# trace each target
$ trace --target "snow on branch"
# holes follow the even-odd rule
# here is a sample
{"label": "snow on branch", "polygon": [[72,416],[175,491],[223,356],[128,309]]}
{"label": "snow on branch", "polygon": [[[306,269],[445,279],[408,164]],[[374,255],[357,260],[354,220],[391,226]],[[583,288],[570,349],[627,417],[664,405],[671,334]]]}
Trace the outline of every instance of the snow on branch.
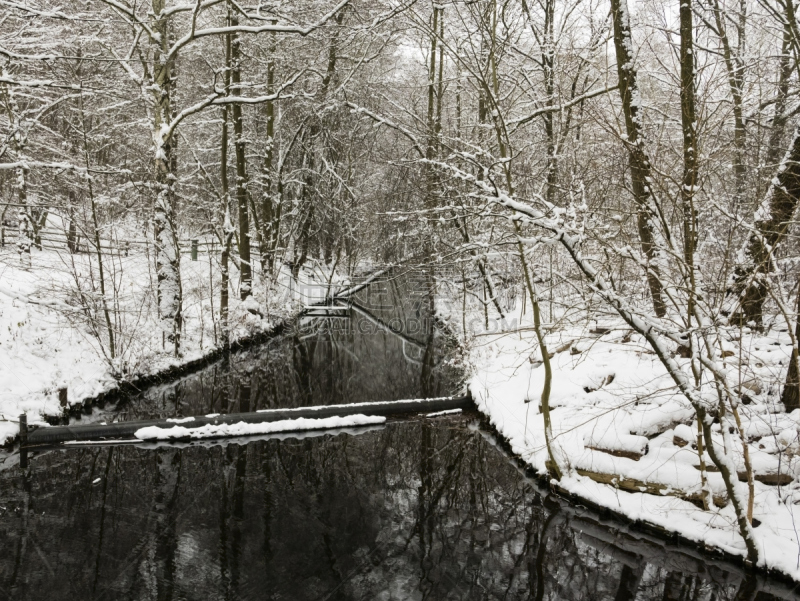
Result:
{"label": "snow on branch", "polygon": [[391,121],[367,109],[349,101],[345,101],[345,105],[352,109],[355,114],[362,114],[370,118],[375,122],[376,126],[380,125],[384,125],[399,132],[411,141],[413,148],[421,157],[425,157],[425,152],[413,133],[412,133],[402,126]]}
{"label": "snow on branch", "polygon": [[57,83],[53,80],[25,80],[15,79],[5,75],[0,75],[0,84],[10,85],[18,87],[39,88],[48,88],[65,89],[79,91],[86,91],[87,89],[75,84],[61,84]]}
{"label": "snow on branch", "polygon": [[166,8],[160,13],[162,16],[166,17],[183,12],[198,12],[219,4],[226,0],[207,0],[204,2],[198,2],[190,4],[181,4]]}
{"label": "snow on branch", "polygon": [[77,15],[69,15],[60,11],[54,10],[43,10],[37,9],[28,5],[8,0],[0,0],[0,6],[5,6],[36,16],[62,20],[80,20],[84,17]]}
{"label": "snow on branch", "polygon": [[297,80],[307,70],[301,70],[294,74],[288,81],[284,82],[278,90],[272,94],[255,97],[229,96],[224,96],[224,90],[217,90],[200,101],[193,105],[183,110],[171,120],[169,124],[163,127],[161,133],[161,140],[162,142],[170,138],[179,124],[186,118],[201,111],[206,108],[213,105],[219,106],[229,104],[257,104],[264,103],[281,99],[284,90],[293,85]]}
{"label": "snow on branch", "polygon": [[10,59],[15,60],[54,60],[61,57],[57,56],[59,55],[42,54],[31,55],[21,54],[8,50],[0,46],[0,56],[4,56]]}
{"label": "snow on branch", "polygon": [[[272,32],[277,33],[292,33],[305,37],[323,26],[343,8],[349,4],[351,0],[342,0],[333,9],[324,15],[317,21],[307,26],[280,24],[275,23],[253,26],[241,25],[225,27],[208,28],[199,30],[193,30],[174,43],[164,58],[165,61],[172,60],[180,49],[194,40],[204,37],[233,33],[248,34],[256,34]],[[113,2],[113,0],[102,0],[106,2]]]}
{"label": "snow on branch", "polygon": [[86,167],[78,166],[70,163],[60,162],[23,161],[18,161],[10,163],[0,163],[0,171],[7,170],[22,169],[29,170],[32,168],[41,168],[71,171],[83,174],[87,173]]}
{"label": "snow on branch", "polygon": [[544,114],[561,111],[569,108],[584,101],[610,92],[619,88],[619,83],[612,86],[595,89],[575,97],[569,101],[558,105],[550,106],[546,106],[536,110],[524,117],[509,120],[507,125],[518,127],[524,125],[534,119]]}

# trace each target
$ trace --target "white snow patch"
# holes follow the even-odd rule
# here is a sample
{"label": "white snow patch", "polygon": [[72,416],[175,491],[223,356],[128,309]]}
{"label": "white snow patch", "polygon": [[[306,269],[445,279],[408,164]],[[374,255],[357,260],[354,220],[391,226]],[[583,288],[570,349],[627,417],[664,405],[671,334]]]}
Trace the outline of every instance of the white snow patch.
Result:
{"label": "white snow patch", "polygon": [[209,424],[198,428],[188,428],[181,426],[174,426],[170,428],[163,428],[156,426],[143,427],[135,432],[135,437],[141,440],[163,440],[183,438],[201,438],[243,436],[283,432],[342,428],[386,423],[385,416],[368,416],[360,414],[350,416],[321,418],[301,418],[262,423]]}
{"label": "white snow patch", "polygon": [[[547,333],[547,349],[568,348],[552,356],[553,379],[550,401],[554,451],[563,461],[564,476],[558,485],[577,496],[613,510],[633,520],[643,520],[700,543],[743,557],[747,552],[737,527],[732,504],[707,511],[676,496],[629,492],[579,475],[578,470],[619,476],[658,485],[663,492],[678,491],[695,494],[701,490],[698,452],[689,444],[681,448],[673,443],[675,434],[691,443],[696,439],[697,421],[693,410],[653,352],[634,334],[590,336],[580,324]],[[469,386],[478,408],[508,442],[512,451],[540,473],[546,473],[547,450],[544,434],[544,421],[539,407],[544,378],[540,349],[532,330],[511,334],[483,335],[471,350],[469,361],[475,367]],[[774,393],[763,393],[739,408],[744,434],[750,442],[751,463],[757,475],[784,474],[800,476],[800,411],[784,414]],[[800,523],[800,487],[797,482],[781,487],[755,482],[754,517],[762,523],[753,531],[760,551],[760,563],[800,581],[800,568],[797,561],[800,539],[792,524]],[[778,387],[785,377],[790,347],[786,325],[779,324],[764,334],[746,331],[744,340],[724,340],[727,346],[744,346],[749,362],[742,365],[743,379],[763,381],[765,392]],[[734,470],[743,471],[742,445],[733,422],[725,424],[726,444],[733,446]],[[708,472],[708,484],[715,495],[727,496],[720,473]],[[614,451],[643,451],[646,444],[649,452],[637,460]],[[715,424],[714,444],[723,447],[723,431]],[[584,340],[577,353],[572,354],[565,342]],[[683,369],[690,370],[689,362],[666,350]],[[731,369],[737,369],[738,352],[729,358]],[[517,315],[521,327],[531,320]],[[705,465],[713,465],[706,453]]]}
{"label": "white snow patch", "polygon": [[448,415],[461,413],[463,409],[457,408],[456,409],[446,410],[424,414],[419,414],[431,418],[429,417],[434,417]]}
{"label": "white snow patch", "polygon": [[178,424],[182,423],[186,423],[194,421],[196,419],[193,417],[185,417],[183,418],[167,418],[166,420],[167,422],[178,423]]}
{"label": "white snow patch", "polygon": [[696,431],[694,431],[687,425],[683,424],[679,424],[674,428],[673,435],[679,438],[688,442],[695,440],[696,436]]}
{"label": "white snow patch", "polygon": [[[217,288],[220,276],[217,258],[201,253],[197,261],[181,260],[180,266],[183,289],[183,310],[182,357],[176,358],[169,348],[163,348],[157,308],[151,289],[150,262],[138,243],[132,246],[123,271],[116,273],[120,307],[120,337],[128,340],[124,353],[108,361],[94,330],[82,321],[74,303],[75,278],[88,287],[97,275],[92,256],[87,254],[69,254],[66,248],[65,219],[48,216],[47,231],[50,243],[63,248],[59,250],[33,250],[31,270],[22,268],[14,245],[0,246],[0,445],[15,437],[19,432],[18,416],[26,412],[29,425],[45,424],[47,417],[64,415],[58,393],[59,388],[67,387],[69,404],[73,405],[115,388],[119,380],[154,374],[203,357],[216,349],[213,306],[209,299],[209,272]],[[267,318],[252,315],[235,294],[230,297],[231,340],[237,340],[266,331],[277,321],[290,318],[310,302],[316,302],[306,290],[318,290],[308,283],[327,281],[332,277],[325,267],[309,264],[300,271],[298,284],[289,287],[290,272],[287,266],[282,268],[273,287],[265,286],[259,273],[254,274],[254,301]],[[139,233],[122,231],[120,237],[135,240]],[[333,276],[334,291],[342,280]]]}

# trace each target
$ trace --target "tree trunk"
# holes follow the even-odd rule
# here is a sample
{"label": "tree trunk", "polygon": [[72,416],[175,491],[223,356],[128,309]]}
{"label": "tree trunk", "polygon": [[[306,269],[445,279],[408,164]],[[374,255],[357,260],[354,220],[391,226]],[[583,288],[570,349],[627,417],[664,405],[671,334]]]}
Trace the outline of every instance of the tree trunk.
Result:
{"label": "tree trunk", "polygon": [[173,345],[175,356],[180,354],[182,322],[182,287],[180,273],[180,255],[177,238],[175,189],[177,160],[175,135],[163,136],[173,116],[172,97],[174,82],[174,60],[162,60],[168,52],[170,36],[169,17],[163,14],[166,0],[152,0],[152,15],[151,28],[159,37],[153,39],[152,80],[150,88],[153,96],[153,135],[155,143],[155,181],[157,192],[154,210],[154,225],[159,317],[166,340]]}
{"label": "tree trunk", "polygon": [[780,59],[779,79],[772,123],[770,133],[766,158],[766,164],[771,169],[776,167],[780,157],[782,140],[784,136],[787,117],[785,113],[789,89],[789,83],[792,75],[791,46],[791,32],[788,26],[785,26]]}
{"label": "tree trunk", "polygon": [[[315,152],[316,139],[322,130],[322,124],[319,117],[315,116],[304,134],[306,142],[304,146],[305,173],[301,190],[301,208],[307,201],[308,209],[295,243],[295,257],[292,267],[292,274],[296,280],[300,270],[308,258],[310,243],[310,231],[315,217],[314,190],[314,173],[316,161]],[[337,28],[332,37],[328,47],[328,57],[325,75],[322,80],[320,89],[317,96],[320,103],[324,103],[328,96],[329,89],[335,73],[337,64],[337,42],[339,34],[339,27],[343,22],[345,12],[341,10],[335,18]],[[297,244],[301,245],[298,253]]]}
{"label": "tree trunk", "polygon": [[[272,188],[274,155],[275,151],[275,103],[271,100],[265,103],[266,129],[266,147],[263,168],[264,180],[261,205],[261,238],[260,255],[262,271],[266,273],[271,273],[274,265],[274,251],[272,247],[273,233],[276,228],[276,212],[273,205]],[[275,64],[274,57],[276,50],[275,35],[272,34],[269,50],[270,56],[267,63],[266,84],[266,93],[269,95],[274,93],[274,78]]]}
{"label": "tree trunk", "polygon": [[[698,185],[698,172],[695,97],[695,73],[693,31],[693,13],[692,0],[683,0],[679,8],[680,31],[681,99],[681,113],[683,148],[683,175],[681,185],[680,197],[683,223],[684,261],[687,295],[686,327],[688,332],[688,356],[692,358],[692,370],[695,380],[695,385],[700,386],[701,374],[697,361],[697,344],[691,332],[693,322],[698,318],[695,314],[697,294],[697,284],[695,266],[695,255],[697,240],[697,212],[694,206],[694,195]],[[704,492],[706,489],[706,474],[704,469],[701,472]],[[701,454],[700,459],[703,468],[704,462]]]}
{"label": "tree trunk", "polygon": [[[236,197],[238,210],[239,238],[240,297],[243,301],[252,294],[252,274],[250,232],[250,221],[248,197],[245,146],[243,127],[242,107],[240,103],[234,103],[231,110],[234,132],[234,140],[236,163]],[[237,33],[228,34],[230,41],[231,60],[230,64],[231,86],[231,95],[236,96],[241,96],[241,59],[240,38]],[[230,26],[235,28],[239,24],[236,10],[230,10]]]}
{"label": "tree trunk", "polygon": [[[101,302],[108,339],[108,351],[111,360],[115,359],[116,355],[116,349],[114,329],[111,321],[106,290],[106,280],[103,257],[96,203],[93,191],[92,181],[88,180],[88,187],[92,221],[93,225],[94,241],[98,266],[98,274]],[[88,162],[88,151],[87,153],[87,164]]]}
{"label": "tree trunk", "polygon": [[683,0],[680,6],[680,37],[681,41],[680,52],[681,76],[681,108],[683,143],[683,158],[684,164],[681,191],[681,201],[683,217],[684,251],[684,258],[690,281],[689,304],[690,309],[689,314],[691,318],[695,290],[694,269],[694,256],[696,248],[697,228],[697,217],[694,205],[694,195],[698,182],[695,94],[695,75],[693,37],[693,9],[691,0]]}
{"label": "tree trunk", "polygon": [[545,442],[548,454],[548,470],[556,480],[561,480],[563,472],[557,456],[553,449],[553,438],[552,423],[549,402],[552,380],[552,369],[550,361],[550,353],[546,345],[545,334],[542,325],[540,307],[537,295],[531,279],[521,237],[522,233],[519,221],[514,221],[518,250],[520,257],[524,280],[531,302],[534,321],[534,328],[542,357],[543,365],[545,374],[543,387],[540,399],[540,403],[544,424]]}
{"label": "tree trunk", "polygon": [[[560,480],[564,474],[556,454],[551,443],[553,438],[549,402],[552,379],[552,370],[550,362],[550,355],[546,343],[544,330],[541,321],[541,314],[538,299],[531,277],[527,259],[525,255],[522,239],[522,229],[518,220],[513,220],[514,229],[516,236],[517,248],[523,273],[523,281],[531,301],[534,320],[534,328],[542,356],[545,376],[540,402],[545,428],[545,440],[549,458],[547,462],[548,470],[555,479]],[[506,132],[497,116],[493,120],[499,148],[500,158],[505,159],[511,155],[511,151]],[[494,52],[490,52],[489,59],[489,65],[493,97],[492,101],[495,107],[500,95],[499,80]],[[514,190],[513,175],[507,161],[503,164],[508,194],[513,196]],[[492,20],[492,40],[494,44],[497,22],[496,5]]]}
{"label": "tree trunk", "polygon": [[14,169],[15,179],[13,187],[16,191],[18,224],[17,250],[20,256],[21,265],[27,269],[31,267],[31,248],[34,242],[34,233],[30,210],[28,203],[28,177],[29,169],[24,163],[23,150],[26,138],[24,134],[20,115],[21,111],[16,100],[16,95],[13,89],[6,85],[1,88],[3,101],[1,107],[5,109],[9,127],[7,131],[16,133],[12,136],[15,157],[19,165]]}
{"label": "tree trunk", "polygon": [[16,183],[17,193],[17,199],[19,204],[18,217],[18,233],[17,248],[19,253],[22,266],[26,268],[31,268],[31,248],[33,244],[33,230],[28,210],[27,187],[27,177],[28,169],[19,166],[16,170],[17,179]]}
{"label": "tree trunk", "polygon": [[314,220],[315,208],[313,197],[313,171],[315,163],[313,144],[306,152],[305,173],[301,190],[300,206],[307,204],[308,208],[299,231],[296,244],[299,248],[295,247],[295,257],[291,268],[293,279],[298,280],[300,270],[307,260],[309,251],[311,226]]}
{"label": "tree trunk", "polygon": [[[93,228],[95,252],[98,266],[98,274],[101,302],[108,339],[108,353],[111,360],[115,359],[116,353],[115,335],[111,320],[106,291],[106,281],[104,261],[101,242],[99,220],[92,178],[87,178],[87,190],[90,203],[90,208]],[[81,130],[83,145],[84,163],[88,173],[90,169],[89,139],[87,129],[86,114],[83,93],[80,94],[79,103]],[[77,71],[80,75],[80,65]]]}
{"label": "tree trunk", "polygon": [[745,157],[746,133],[743,106],[743,85],[744,67],[741,56],[744,49],[744,24],[745,14],[741,12],[738,37],[738,48],[736,52],[732,48],[725,24],[725,17],[719,4],[718,0],[712,0],[711,5],[714,15],[716,27],[712,27],[719,38],[722,45],[722,52],[728,76],[729,87],[731,92],[732,104],[734,119],[734,155],[733,168],[736,188],[734,202],[737,206],[742,204],[745,196],[746,168]]}
{"label": "tree trunk", "polygon": [[637,207],[637,220],[640,243],[648,265],[647,280],[656,316],[663,317],[666,313],[666,305],[663,299],[663,286],[660,279],[661,270],[658,264],[659,252],[657,241],[659,230],[655,201],[651,185],[651,164],[644,147],[643,128],[641,120],[641,99],[638,88],[629,19],[627,0],[611,0],[611,9],[620,93],[627,135],[626,146],[628,151],[632,190]]}
{"label": "tree trunk", "polygon": [[733,316],[739,321],[761,324],[763,315],[763,305],[767,297],[767,277],[773,268],[773,260],[775,249],[785,237],[794,215],[800,196],[800,125],[795,130],[791,144],[772,181],[763,202],[754,217],[755,229],[745,244],[744,253],[745,261],[735,267],[732,285],[729,292],[737,296],[740,306]]}
{"label": "tree trunk", "polygon": [[[798,362],[800,359],[798,356],[798,347],[796,343],[792,349],[787,376],[781,399],[787,412],[800,408],[800,369],[798,369]],[[797,314],[795,317],[795,342],[800,344],[800,291],[798,291]]]}
{"label": "tree trunk", "polygon": [[[714,443],[711,429],[712,419],[701,405],[694,405],[698,421],[702,428],[704,439],[707,443],[706,448],[710,458],[721,474],[730,500],[735,512],[737,524],[747,550],[747,558],[754,566],[757,562],[759,555],[752,528],[747,515],[747,510],[739,493],[738,482],[738,474],[732,470],[733,460],[727,455],[727,451],[723,449],[723,455],[719,455]],[[724,416],[724,404],[719,402],[720,416]]]}
{"label": "tree trunk", "polygon": [[[221,110],[222,126],[221,135],[220,174],[222,190],[222,215],[223,219],[222,230],[222,246],[220,271],[221,279],[220,299],[221,341],[223,348],[228,348],[230,344],[229,299],[229,267],[233,236],[236,231],[231,223],[230,206],[230,189],[228,171],[228,155],[229,135],[228,122],[230,105],[226,104]],[[225,82],[226,94],[230,88],[231,40],[229,34],[226,38],[226,61]]]}
{"label": "tree trunk", "polygon": [[[554,69],[555,55],[554,25],[555,17],[555,0],[547,0],[544,7],[544,43],[541,49],[541,56],[545,86],[546,102],[552,105],[555,101],[555,73]],[[557,144],[555,128],[555,112],[546,112],[543,116],[547,145],[546,183],[545,198],[552,205],[555,201],[556,184],[558,173]]]}
{"label": "tree trunk", "polygon": [[[427,114],[426,118],[427,140],[425,155],[426,161],[432,161],[437,154],[438,140],[436,105],[437,44],[440,27],[440,16],[443,11],[439,6],[433,7],[430,42],[430,51],[428,73],[427,100]],[[434,197],[436,188],[436,177],[432,165],[426,163],[425,168],[426,193],[425,198],[425,207],[429,212],[437,205]],[[432,254],[433,250],[430,236],[426,237],[427,254]],[[432,219],[432,215],[428,215],[428,219]]]}

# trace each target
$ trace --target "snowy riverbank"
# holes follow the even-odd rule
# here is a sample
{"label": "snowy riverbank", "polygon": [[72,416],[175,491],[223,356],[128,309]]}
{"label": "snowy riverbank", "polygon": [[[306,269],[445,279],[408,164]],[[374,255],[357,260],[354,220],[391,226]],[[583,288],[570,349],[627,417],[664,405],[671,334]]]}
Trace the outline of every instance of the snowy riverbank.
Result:
{"label": "snowy riverbank", "polygon": [[[569,492],[635,520],[642,520],[687,538],[744,557],[746,548],[739,534],[731,504],[704,510],[697,505],[702,497],[698,453],[693,447],[697,428],[693,410],[645,343],[621,322],[555,332],[546,337],[554,373],[550,400],[555,448],[566,475],[558,484]],[[800,581],[800,507],[800,488],[795,480],[800,470],[799,454],[800,410],[786,415],[780,402],[780,387],[785,375],[792,344],[785,323],[777,321],[763,336],[745,331],[742,340],[725,348],[726,366],[736,377],[748,403],[739,407],[756,477],[753,516],[761,563]],[[475,370],[469,385],[477,405],[509,443],[514,452],[540,473],[544,473],[547,457],[543,418],[539,405],[545,373],[533,330],[516,333],[474,336],[470,358]],[[719,473],[707,474],[716,502],[725,503],[725,488]],[[714,467],[706,454],[705,465]]]}
{"label": "snowy riverbank", "polygon": [[[219,347],[219,274],[217,258],[201,253],[194,262],[188,256],[181,262],[184,302],[183,353],[179,358],[162,348],[162,337],[156,317],[152,266],[145,253],[108,257],[107,276],[114,291],[106,294],[112,307],[112,319],[117,336],[115,357],[110,356],[101,316],[98,312],[97,274],[93,256],[46,250],[33,252],[31,269],[22,269],[14,246],[0,247],[0,445],[18,434],[17,417],[25,411],[30,424],[42,424],[48,416],[61,416],[66,408],[60,404],[59,389],[66,388],[69,406],[116,388],[119,381],[152,375],[200,360]],[[268,332],[273,326],[297,313],[305,304],[320,300],[312,297],[328,277],[309,268],[301,271],[298,282],[290,282],[290,273],[284,268],[270,289],[257,275],[254,284],[254,298],[245,307],[234,288],[230,295],[230,317],[233,341]],[[233,270],[232,284],[238,282],[238,272]]]}

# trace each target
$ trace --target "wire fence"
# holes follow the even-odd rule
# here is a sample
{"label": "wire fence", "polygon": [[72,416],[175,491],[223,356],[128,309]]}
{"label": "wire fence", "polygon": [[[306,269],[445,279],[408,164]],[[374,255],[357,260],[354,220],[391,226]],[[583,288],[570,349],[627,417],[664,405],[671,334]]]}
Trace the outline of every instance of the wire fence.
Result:
{"label": "wire fence", "polygon": [[[305,268],[295,276],[291,264],[279,259],[275,273],[270,277],[272,289],[285,291],[287,298],[304,301],[309,304],[318,303],[345,290],[352,292],[363,287],[365,281],[376,280],[374,273],[348,277],[343,281],[339,278],[332,277],[327,266],[321,260],[309,257]],[[66,253],[75,254],[93,254],[97,252],[97,241],[78,235],[71,236],[69,232],[56,227],[44,227],[35,236],[35,245],[59,255]],[[145,238],[128,240],[99,238],[101,253],[115,255],[114,260],[127,258],[129,262],[143,257],[148,248],[153,249],[154,242]],[[190,255],[192,260],[197,260],[201,254],[219,260],[223,246],[218,240],[196,239],[179,239],[179,248],[182,255]],[[15,252],[20,235],[18,227],[0,224],[0,251]],[[250,251],[255,263],[260,257],[258,245],[253,243]],[[121,299],[127,295],[120,290],[114,290],[115,297]],[[238,258],[229,265],[234,269],[238,268]],[[232,250],[236,253],[236,244]],[[279,255],[283,249],[277,249]]]}
{"label": "wire fence", "polygon": [[[125,239],[101,237],[97,239],[82,234],[69,232],[53,227],[44,227],[32,236],[31,240],[35,246],[48,250],[69,250],[76,253],[97,252],[99,244],[99,250],[104,253],[115,253],[126,256],[133,251],[142,251],[154,247],[154,242],[145,238],[133,239]],[[194,259],[199,254],[215,255],[222,252],[223,243],[213,239],[204,239],[199,238],[183,238],[178,240],[178,249],[181,254],[191,254]],[[19,241],[20,235],[18,227],[7,225],[0,225],[0,247],[16,245]],[[260,244],[256,241],[251,241],[250,250],[253,255],[261,255]]]}

